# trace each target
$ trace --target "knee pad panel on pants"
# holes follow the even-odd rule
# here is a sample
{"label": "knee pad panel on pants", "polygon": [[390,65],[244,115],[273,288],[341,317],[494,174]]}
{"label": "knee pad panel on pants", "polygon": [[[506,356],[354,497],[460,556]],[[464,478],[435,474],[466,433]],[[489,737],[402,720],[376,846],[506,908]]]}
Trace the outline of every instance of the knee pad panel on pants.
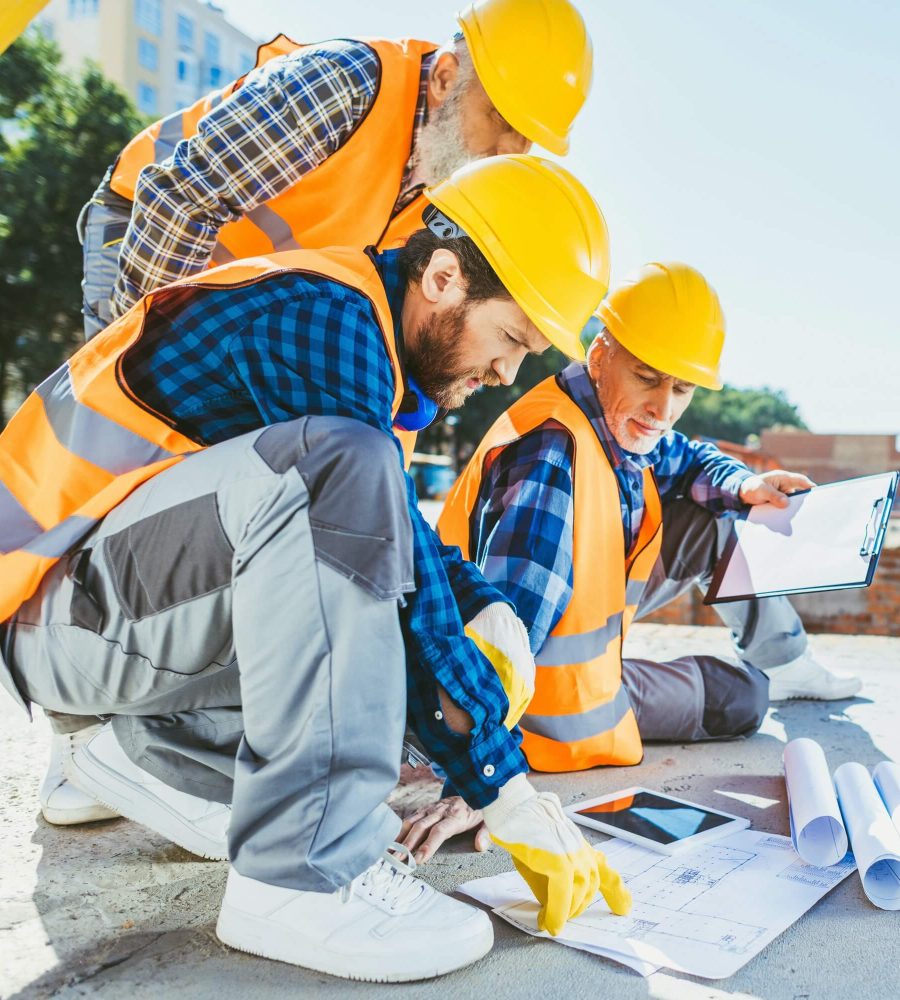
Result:
{"label": "knee pad panel on pants", "polygon": [[274,471],[283,472],[293,465],[302,477],[310,495],[309,519],[317,558],[380,599],[394,599],[413,589],[412,532],[404,477],[397,446],[392,436],[358,421],[341,417],[306,417],[299,420],[273,426],[263,431],[253,447]]}
{"label": "knee pad panel on pants", "polygon": [[727,679],[724,671],[718,670],[714,681],[710,671],[704,670],[704,679],[707,689],[707,698],[703,721],[704,727],[709,735],[715,737],[733,737],[750,735],[757,731],[765,717],[769,705],[768,690],[769,679],[762,671],[745,664],[728,664]]}

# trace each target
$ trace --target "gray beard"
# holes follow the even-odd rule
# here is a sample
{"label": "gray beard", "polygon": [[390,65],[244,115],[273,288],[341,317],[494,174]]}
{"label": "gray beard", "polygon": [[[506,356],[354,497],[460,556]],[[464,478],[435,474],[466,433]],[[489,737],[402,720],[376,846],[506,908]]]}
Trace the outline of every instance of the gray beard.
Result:
{"label": "gray beard", "polygon": [[431,186],[443,181],[455,171],[470,162],[473,158],[466,148],[462,138],[461,88],[454,88],[445,101],[422,127],[413,155],[414,177],[419,182]]}

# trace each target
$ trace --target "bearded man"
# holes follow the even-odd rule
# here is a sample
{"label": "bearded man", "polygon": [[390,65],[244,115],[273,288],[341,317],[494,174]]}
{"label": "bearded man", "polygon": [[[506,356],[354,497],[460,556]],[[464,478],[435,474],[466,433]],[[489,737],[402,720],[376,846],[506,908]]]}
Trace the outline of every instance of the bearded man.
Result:
{"label": "bearded man", "polygon": [[[439,403],[458,405],[482,383],[512,382],[525,355],[553,344],[568,352],[606,289],[609,265],[606,226],[592,197],[567,170],[530,156],[513,155],[473,163],[427,193],[426,225],[399,251],[301,250],[227,264],[151,293],[38,386],[0,436],[0,683],[17,701],[71,714],[113,718],[68,760],[72,786],[196,853],[232,862],[217,934],[233,947],[349,978],[396,981],[434,976],[474,961],[492,946],[488,915],[426,886],[389,848],[401,822],[385,803],[398,778],[405,723],[510,853],[542,904],[538,922],[555,935],[602,891],[616,913],[628,910],[628,890],[565,816],[556,797],[532,789],[514,728],[523,707],[482,648],[502,650],[534,677],[526,636],[508,603],[455,548],[443,546],[420,514],[392,427],[427,422]],[[534,240],[536,218],[522,206],[540,206],[541,241]]]}
{"label": "bearded man", "polygon": [[459,15],[460,32],[443,46],[413,39],[338,39],[300,46],[282,35],[260,49],[255,70],[146,128],[124,149],[83,211],[79,226],[85,251],[84,310],[86,336],[93,336],[150,290],[210,266],[274,251],[331,246],[395,248],[421,223],[423,186],[438,183],[467,162],[495,154],[525,152],[534,141],[560,156],[568,151],[568,132],[591,87],[593,49],[581,16],[569,0],[476,0]]}

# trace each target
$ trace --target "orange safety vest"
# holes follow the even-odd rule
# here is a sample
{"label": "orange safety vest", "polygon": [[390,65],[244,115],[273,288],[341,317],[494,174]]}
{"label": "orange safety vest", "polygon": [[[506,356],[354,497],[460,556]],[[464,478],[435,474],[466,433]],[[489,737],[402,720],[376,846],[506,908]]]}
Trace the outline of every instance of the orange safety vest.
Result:
{"label": "orange safety vest", "polygon": [[322,251],[295,251],[233,263],[175,282],[145,296],[101,334],[88,342],[30,394],[0,435],[0,622],[5,620],[36,591],[45,573],[137,486],[205,446],[177,431],[171,418],[150,409],[128,383],[122,365],[123,356],[144,334],[148,322],[174,293],[205,286],[232,288],[252,284],[292,271],[320,275],[359,291],[369,299],[379,323],[394,375],[393,415],[397,414],[404,390],[389,302],[375,266],[363,250],[331,249]]}
{"label": "orange safety vest", "polygon": [[[276,251],[337,246],[392,248],[402,244],[411,233],[422,227],[422,213],[428,202],[421,194],[392,218],[406,164],[410,158],[423,57],[437,49],[434,43],[410,39],[361,39],[376,55],[379,65],[377,92],[372,106],[340,148],[285,191],[220,228],[210,265]],[[138,175],[144,167],[167,159],[181,140],[196,135],[201,118],[235,93],[246,77],[242,77],[218,91],[212,92],[189,108],[174,113],[147,127],[126,146],[115,163],[109,187],[121,196],[133,201]],[[256,68],[272,59],[306,47],[282,35],[258,49]]]}
{"label": "orange safety vest", "polygon": [[444,543],[459,545],[465,558],[470,556],[470,522],[485,472],[501,448],[550,421],[557,421],[573,439],[575,455],[572,473],[574,487],[573,592],[570,604],[536,656],[535,694],[520,724],[524,733],[523,750],[533,769],[556,772],[586,769],[598,765],[629,765],[641,762],[643,750],[636,720],[621,679],[621,646],[661,546],[661,503],[651,469],[644,469],[645,512],[637,541],[626,559],[618,482],[587,415],[550,377],[528,392],[494,422],[448,497],[437,528]]}

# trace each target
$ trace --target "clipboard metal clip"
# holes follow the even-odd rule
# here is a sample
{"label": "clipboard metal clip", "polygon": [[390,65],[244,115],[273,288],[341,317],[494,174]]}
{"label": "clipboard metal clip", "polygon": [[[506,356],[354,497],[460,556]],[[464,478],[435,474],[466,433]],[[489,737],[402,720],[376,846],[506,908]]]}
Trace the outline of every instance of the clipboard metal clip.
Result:
{"label": "clipboard metal clip", "polygon": [[865,533],[862,544],[859,551],[859,555],[864,558],[872,555],[874,551],[874,547],[878,536],[879,520],[880,521],[878,514],[879,508],[884,502],[884,498],[878,498],[873,503],[872,510],[866,526]]}

